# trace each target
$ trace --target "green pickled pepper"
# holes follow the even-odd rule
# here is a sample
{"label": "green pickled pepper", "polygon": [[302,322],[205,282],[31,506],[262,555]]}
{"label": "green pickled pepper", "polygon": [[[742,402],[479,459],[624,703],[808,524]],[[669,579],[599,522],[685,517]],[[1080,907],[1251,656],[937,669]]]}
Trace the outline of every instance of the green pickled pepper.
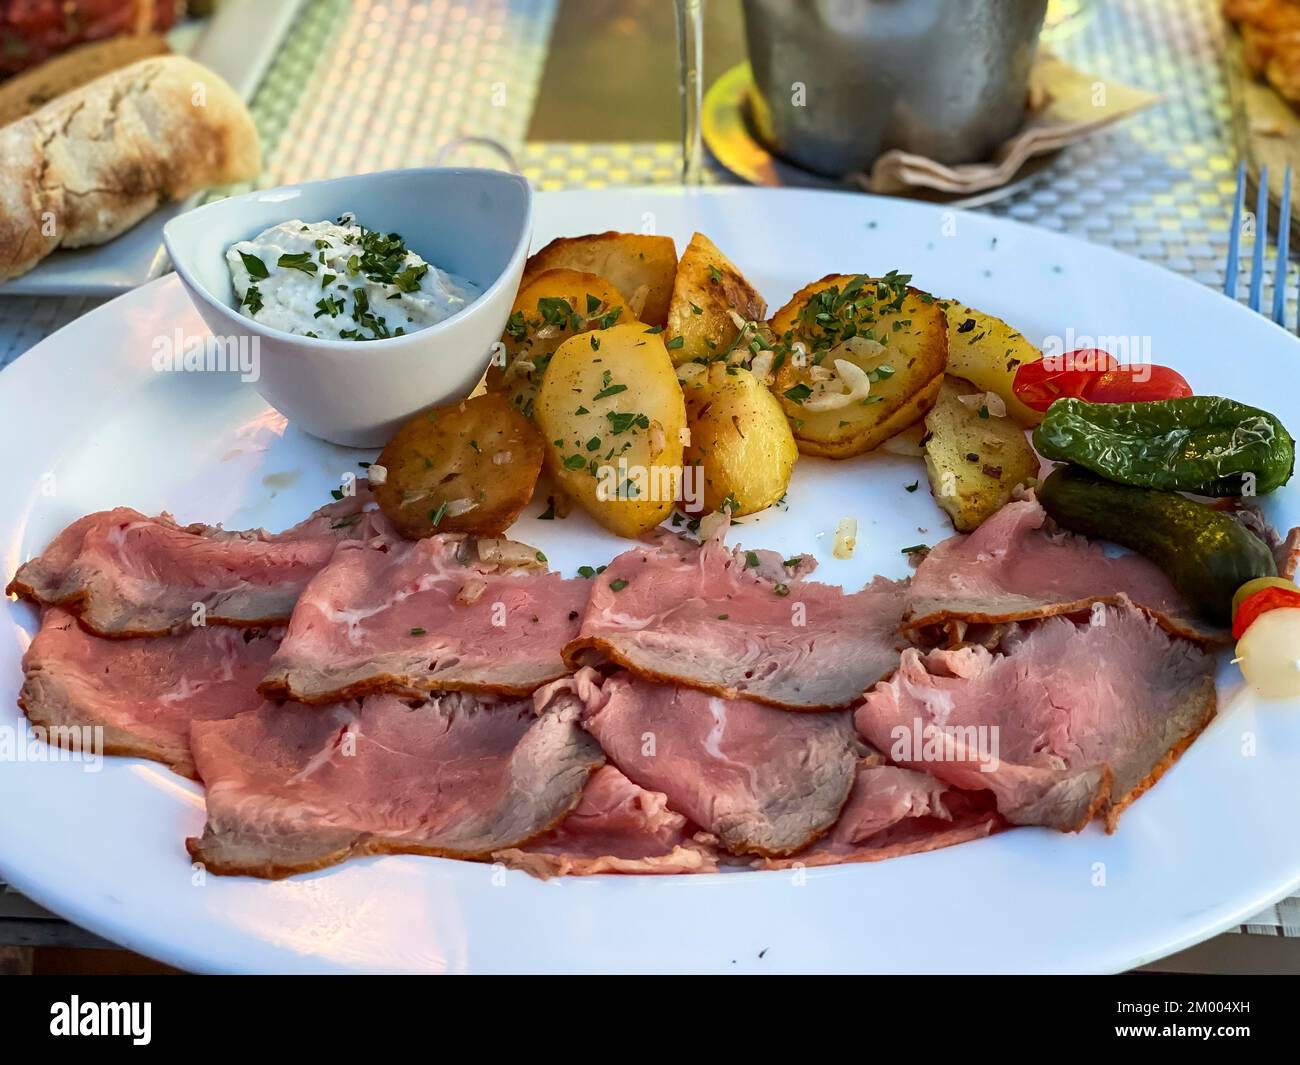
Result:
{"label": "green pickled pepper", "polygon": [[1077,464],[1115,483],[1217,497],[1263,495],[1287,483],[1294,469],[1294,440],[1274,414],[1229,399],[1211,396],[1193,396],[1149,402],[1117,403],[1090,403],[1073,397],[1054,401],[1032,436],[1036,448],[1045,458]]}

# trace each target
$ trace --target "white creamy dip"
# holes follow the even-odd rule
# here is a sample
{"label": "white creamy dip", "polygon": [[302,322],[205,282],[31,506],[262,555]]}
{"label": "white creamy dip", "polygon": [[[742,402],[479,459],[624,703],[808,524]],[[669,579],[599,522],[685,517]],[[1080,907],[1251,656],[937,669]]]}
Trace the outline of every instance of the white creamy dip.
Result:
{"label": "white creamy dip", "polygon": [[481,294],[476,285],[431,265],[407,248],[396,234],[383,234],[361,227],[351,213],[334,222],[306,223],[296,219],[268,228],[252,240],[237,242],[225,253],[241,312],[259,323],[291,333],[327,339],[370,340],[410,333],[452,317]]}

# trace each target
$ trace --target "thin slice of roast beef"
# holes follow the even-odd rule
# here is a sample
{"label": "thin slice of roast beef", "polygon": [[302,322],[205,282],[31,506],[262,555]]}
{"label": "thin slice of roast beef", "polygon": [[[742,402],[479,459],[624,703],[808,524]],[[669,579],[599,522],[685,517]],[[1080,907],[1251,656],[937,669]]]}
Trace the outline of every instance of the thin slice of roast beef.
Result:
{"label": "thin slice of roast beef", "polygon": [[1300,528],[1291,529],[1286,537],[1275,551],[1279,576],[1292,580],[1296,579],[1297,569],[1300,565]]}
{"label": "thin slice of roast beef", "polygon": [[939,849],[986,836],[1001,822],[989,792],[966,792],[950,787],[929,774],[885,764],[879,754],[861,760],[851,795],[832,830],[803,851],[789,858],[755,860],[756,868],[779,869],[868,862]]}
{"label": "thin slice of roast beef", "polygon": [[1108,831],[1113,831],[1121,811],[1161,776],[1215,713],[1214,658],[1190,641],[1169,635],[1144,613],[1128,605],[1106,607],[1088,624],[1054,616],[1006,635],[997,654],[980,645],[923,654],[915,649],[905,652],[899,671],[868,694],[854,716],[859,733],[896,762],[926,771],[960,788],[992,790],[1000,812],[1009,822],[1077,831],[1104,809]]}
{"label": "thin slice of roast beef", "polygon": [[908,591],[906,629],[915,635],[950,622],[997,623],[1081,612],[1095,603],[1118,603],[1123,596],[1156,618],[1169,631],[1207,643],[1223,642],[1227,634],[1198,618],[1157,565],[1136,554],[1110,555],[1101,545],[1070,533],[1044,531],[1046,513],[1034,499],[1009,502],[972,533],[955,535],[933,547],[917,568]]}
{"label": "thin slice of roast beef", "polygon": [[1300,558],[1300,528],[1293,528],[1284,534],[1274,527],[1259,505],[1245,500],[1221,499],[1217,504],[1267,545],[1274,554],[1279,577],[1294,579]]}
{"label": "thin slice of roast beef", "polygon": [[409,853],[484,860],[497,851],[522,845],[560,823],[579,801],[590,773],[604,761],[598,746],[579,725],[580,706],[572,695],[556,695],[540,713],[531,699],[508,700],[453,691],[414,706],[391,695],[327,707],[272,704],[225,721],[195,723],[192,738],[195,760],[206,790],[207,822],[202,836],[186,841],[191,855],[214,873],[278,878],[335,864],[353,856],[382,853]]}
{"label": "thin slice of roast beef", "polygon": [[102,639],[86,631],[69,612],[49,607],[23,661],[25,677],[18,702],[33,724],[47,729],[52,743],[63,728],[103,728],[103,753],[141,757],[163,762],[183,776],[196,776],[188,743],[191,722],[228,718],[261,705],[255,688],[277,646],[279,632],[212,627],[161,638]]}
{"label": "thin slice of roast beef", "polygon": [[666,545],[634,549],[616,557],[594,582],[578,638],[565,649],[565,658],[574,665],[611,661],[649,679],[690,686],[728,698],[743,698],[798,711],[846,707],[897,665],[901,646],[897,633],[904,605],[905,585],[880,579],[855,594],[803,578],[804,559],[787,566],[773,551],[731,551],[714,540],[695,548]]}
{"label": "thin slice of roast beef", "polygon": [[658,684],[622,672],[602,681],[592,670],[584,670],[571,682],[585,703],[584,722],[614,764],[637,785],[665,794],[668,804],[713,835],[732,853],[774,856],[789,855],[817,839],[833,825],[853,785],[860,750],[848,712],[791,713],[748,700],[730,700],[698,690]]}
{"label": "thin slice of roast beef", "polygon": [[156,636],[181,631],[195,624],[265,627],[286,622],[303,587],[327,562],[340,539],[374,535],[385,527],[367,492],[361,491],[320,509],[300,525],[277,535],[260,530],[228,531],[205,525],[179,526],[167,514],[153,519],[127,507],[91,514],[71,524],[55,538],[45,552],[21,566],[6,591],[46,605],[57,605],[77,615],[83,624],[97,634],[111,637]]}
{"label": "thin slice of roast beef", "polygon": [[264,695],[307,703],[326,703],[377,692],[417,695],[430,690],[468,690],[522,696],[569,672],[560,651],[575,636],[590,584],[544,571],[537,550],[513,543],[513,562],[502,541],[492,541],[492,551],[482,550],[484,542],[450,535],[399,543],[349,542],[340,545],[332,561],[305,589],[262,686]]}
{"label": "thin slice of roast beef", "polygon": [[701,835],[684,817],[668,808],[666,795],[638,787],[616,768],[606,764],[590,776],[578,806],[555,828],[525,846],[495,852],[492,859],[544,879],[558,875],[588,875],[606,873],[673,874],[717,871],[717,856],[713,848],[695,837]]}

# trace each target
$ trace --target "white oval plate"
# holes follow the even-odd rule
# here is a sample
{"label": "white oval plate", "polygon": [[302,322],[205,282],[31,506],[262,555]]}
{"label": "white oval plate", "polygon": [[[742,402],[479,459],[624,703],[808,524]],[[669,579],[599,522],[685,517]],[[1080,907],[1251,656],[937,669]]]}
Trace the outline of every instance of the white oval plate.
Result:
{"label": "white oval plate", "polygon": [[[1300,706],[1258,703],[1226,662],[1220,672],[1221,715],[1156,787],[1125,814],[1116,836],[1094,827],[1075,837],[1026,828],[951,849],[882,863],[789,873],[746,872],[678,878],[596,877],[543,882],[483,865],[410,856],[369,858],[277,883],[199,875],[190,867],[182,842],[204,823],[200,789],[153,763],[110,757],[96,773],[77,763],[0,763],[0,875],[42,905],[129,948],[196,971],[675,971],[1115,971],[1150,961],[1242,921],[1300,885]],[[1006,317],[1037,342],[1047,335],[1146,337],[1155,360],[1179,367],[1200,393],[1219,392],[1269,408],[1300,430],[1300,343],[1264,318],[1191,281],[1105,249],[1002,220],[852,194],[743,189],[555,193],[537,197],[535,247],[555,236],[615,229],[669,233],[681,249],[697,228],[729,254],[776,307],[801,285],[832,271],[911,271],[918,285]],[[204,332],[175,279],[166,277],[100,308],[48,339],[0,374],[0,443],[13,468],[0,486],[0,534],[6,577],[73,517],[118,504],[237,526],[285,527],[318,505],[365,454],[324,445],[283,424],[250,387],[216,374],[155,374],[149,358],[159,338]],[[873,573],[906,574],[903,546],[935,542],[952,531],[929,497],[920,460],[871,455],[840,463],[803,459],[796,469],[787,507],[745,521],[732,538],[746,545],[815,552],[824,578],[855,589]],[[627,546],[580,516],[541,523],[536,504],[514,529],[565,571],[606,560]],[[0,626],[0,726],[18,730],[19,661],[36,617],[30,606],[8,602]],[[828,554],[835,523],[848,514],[860,520],[857,556],[839,563]],[[1300,524],[1300,493],[1292,486],[1268,500],[1270,515],[1282,527]]]}

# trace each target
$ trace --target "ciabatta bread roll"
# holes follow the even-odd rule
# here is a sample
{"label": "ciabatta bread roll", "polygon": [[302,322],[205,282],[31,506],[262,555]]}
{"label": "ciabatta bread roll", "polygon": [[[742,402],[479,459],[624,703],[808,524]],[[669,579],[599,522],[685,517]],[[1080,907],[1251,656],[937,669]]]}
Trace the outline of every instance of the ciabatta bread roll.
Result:
{"label": "ciabatta bread roll", "polygon": [[38,111],[0,129],[0,281],[23,274],[58,247],[72,248],[105,243],[130,228],[166,201],[181,199],[204,187],[248,180],[260,171],[260,144],[256,128],[244,103],[222,78],[186,57],[164,56],[140,61],[95,80],[50,102]]}

